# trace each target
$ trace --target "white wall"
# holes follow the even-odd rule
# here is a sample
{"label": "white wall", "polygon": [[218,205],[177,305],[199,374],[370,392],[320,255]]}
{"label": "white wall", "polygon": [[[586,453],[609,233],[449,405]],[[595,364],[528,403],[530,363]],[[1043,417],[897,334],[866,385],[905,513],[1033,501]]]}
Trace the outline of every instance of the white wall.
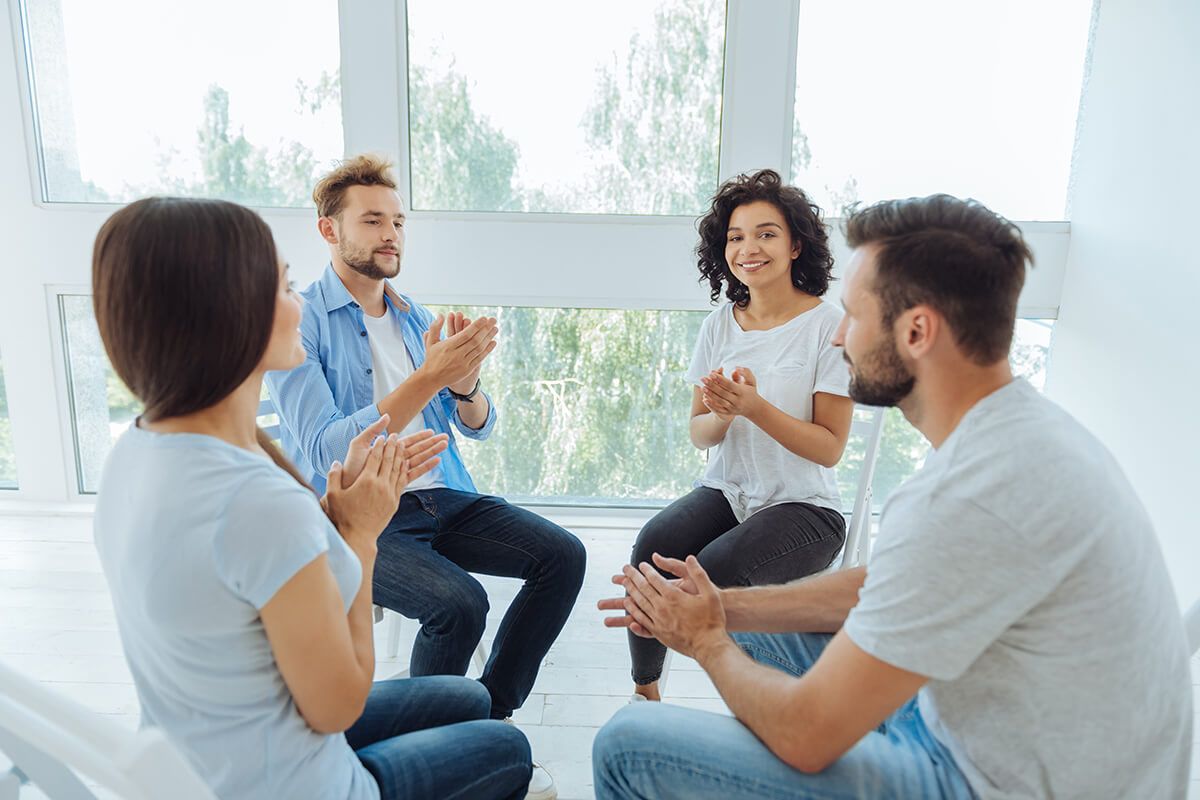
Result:
{"label": "white wall", "polygon": [[1197,482],[1200,477],[1200,427],[1196,423],[1196,405],[1200,395],[1200,249],[1196,234],[1200,227],[1200,48],[1200,4],[1194,0],[1098,0],[1090,77],[1085,84],[1071,194],[1071,240],[1061,305],[1052,348],[1047,391],[1104,441],[1125,469],[1154,520],[1182,608],[1200,597],[1200,547]]}

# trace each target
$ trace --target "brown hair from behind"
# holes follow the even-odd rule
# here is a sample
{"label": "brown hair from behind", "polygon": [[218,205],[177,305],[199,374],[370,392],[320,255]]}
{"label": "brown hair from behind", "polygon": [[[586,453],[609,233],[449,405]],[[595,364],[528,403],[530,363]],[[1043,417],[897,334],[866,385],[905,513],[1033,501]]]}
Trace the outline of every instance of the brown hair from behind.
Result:
{"label": "brown hair from behind", "polygon": [[899,315],[919,304],[929,305],[945,318],[961,351],[975,362],[986,367],[1008,357],[1015,325],[1018,298],[1024,284],[1026,264],[1033,265],[1033,256],[1018,226],[974,200],[962,200],[943,193],[926,197],[883,201],[852,213],[845,222],[846,242],[852,248],[877,244],[876,273],[872,291],[879,299],[883,312],[883,324],[890,326]]}
{"label": "brown hair from behind", "polygon": [[[144,405],[143,417],[151,422],[196,412],[219,403],[246,380],[262,360],[272,331],[279,278],[277,252],[271,230],[256,213],[237,204],[216,200],[151,197],[130,204],[113,214],[100,229],[93,250],[93,305],[101,338],[115,373]],[[300,483],[312,489],[260,428],[256,438],[271,459]]]}
{"label": "brown hair from behind", "polygon": [[353,186],[370,186],[381,185],[396,191],[398,185],[392,172],[393,164],[391,160],[384,156],[376,154],[362,154],[344,160],[333,170],[320,178],[313,191],[313,198],[319,217],[336,217],[345,206],[345,196],[347,189]]}

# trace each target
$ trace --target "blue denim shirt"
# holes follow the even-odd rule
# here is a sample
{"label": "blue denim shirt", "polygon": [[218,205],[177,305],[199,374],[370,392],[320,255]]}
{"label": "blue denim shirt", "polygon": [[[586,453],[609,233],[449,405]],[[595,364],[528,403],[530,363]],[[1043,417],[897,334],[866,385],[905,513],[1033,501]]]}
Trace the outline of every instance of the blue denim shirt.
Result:
{"label": "blue denim shirt", "polygon": [[[373,398],[372,359],[361,309],[330,265],[319,279],[300,293],[306,302],[300,328],[306,355],[305,363],[291,370],[267,372],[265,382],[280,419],[280,441],[285,453],[320,493],[325,491],[325,477],[333,462],[345,459],[351,439],[381,417]],[[440,458],[446,487],[462,491],[476,491],[457,446],[450,422],[465,436],[475,439],[487,439],[497,421],[496,409],[489,396],[489,415],[480,430],[471,429],[461,421],[455,400],[444,386],[421,412],[426,427],[437,433],[449,433],[449,445]],[[385,281],[385,301],[401,321],[403,337],[415,369],[422,365],[426,356],[423,335],[434,318],[428,310],[398,293]],[[397,420],[396,431],[404,426]]]}

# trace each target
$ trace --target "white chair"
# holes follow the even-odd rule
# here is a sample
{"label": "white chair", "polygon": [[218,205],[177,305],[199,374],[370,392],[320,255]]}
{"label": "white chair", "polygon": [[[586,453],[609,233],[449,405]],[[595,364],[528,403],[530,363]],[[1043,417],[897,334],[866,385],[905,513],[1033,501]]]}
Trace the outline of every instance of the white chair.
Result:
{"label": "white chair", "polygon": [[51,800],[97,800],[95,795],[81,780],[80,775],[128,800],[218,800],[160,729],[148,728],[134,732],[0,664],[0,750],[13,764],[0,775],[0,800],[17,800],[22,786],[30,783]]}
{"label": "white chair", "polygon": [[[387,635],[388,639],[386,652],[389,657],[394,658],[398,656],[402,629],[408,619],[401,614],[379,606],[374,606],[373,610],[375,623],[382,622],[386,617],[388,621]],[[489,656],[488,649],[482,640],[477,645],[472,655],[472,665],[481,676]],[[396,678],[402,678],[409,677],[409,667],[404,667],[391,677]]]}
{"label": "white chair", "polygon": [[[867,564],[870,556],[873,507],[873,480],[887,409],[882,407],[856,406],[849,434],[864,437],[864,455],[841,558],[836,557],[830,566],[811,577]],[[674,651],[668,649],[658,684],[660,695],[665,695],[665,688]],[[863,411],[866,418],[859,418],[858,411]]]}

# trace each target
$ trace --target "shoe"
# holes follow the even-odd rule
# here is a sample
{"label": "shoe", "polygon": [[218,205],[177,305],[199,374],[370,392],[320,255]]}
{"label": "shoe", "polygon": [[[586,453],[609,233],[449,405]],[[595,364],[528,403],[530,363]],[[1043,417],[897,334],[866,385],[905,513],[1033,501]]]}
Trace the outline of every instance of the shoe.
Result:
{"label": "shoe", "polygon": [[[553,779],[547,770],[534,759],[532,774],[525,800],[556,800],[558,793]],[[515,726],[512,717],[504,718],[504,723]]]}

